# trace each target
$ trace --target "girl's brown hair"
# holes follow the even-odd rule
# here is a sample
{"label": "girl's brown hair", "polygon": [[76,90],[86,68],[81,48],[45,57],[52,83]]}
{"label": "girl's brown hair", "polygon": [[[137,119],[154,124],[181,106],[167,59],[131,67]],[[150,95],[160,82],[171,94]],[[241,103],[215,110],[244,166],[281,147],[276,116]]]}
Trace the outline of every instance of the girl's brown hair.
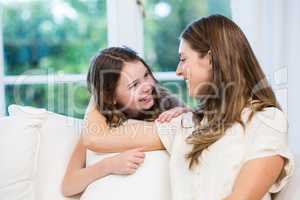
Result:
{"label": "girl's brown hair", "polygon": [[134,118],[126,113],[126,110],[122,109],[122,105],[120,105],[114,101],[116,89],[120,75],[125,63],[132,62],[142,62],[149,72],[151,76],[156,82],[156,86],[153,91],[155,100],[154,106],[149,110],[145,111],[141,111],[139,115],[134,119],[138,119],[148,121],[154,121],[161,112],[183,104],[178,99],[173,96],[165,89],[159,86],[157,81],[154,77],[150,68],[143,59],[139,57],[135,51],[127,47],[111,47],[102,50],[97,55],[92,58],[87,77],[87,83],[88,89],[94,99],[96,105],[96,109],[104,115],[109,126],[114,127],[121,125],[125,121],[130,118]]}
{"label": "girl's brown hair", "polygon": [[245,107],[250,107],[252,111],[248,119],[250,120],[254,113],[262,110],[267,107],[275,107],[280,108],[273,91],[268,83],[264,74],[244,34],[238,26],[232,20],[220,15],[213,15],[199,19],[188,26],[181,34],[181,38],[188,43],[193,50],[198,52],[200,57],[206,56],[209,51],[213,70],[211,85],[208,90],[208,94],[212,97],[206,99],[199,97],[201,104],[200,108],[194,112],[194,119],[196,122],[196,128],[193,133],[187,139],[187,143],[192,144],[193,148],[186,156],[189,161],[189,167],[191,168],[199,163],[198,159],[202,152],[222,137],[227,129],[231,127],[235,122],[240,123],[244,128],[245,126],[241,118],[241,113]]}

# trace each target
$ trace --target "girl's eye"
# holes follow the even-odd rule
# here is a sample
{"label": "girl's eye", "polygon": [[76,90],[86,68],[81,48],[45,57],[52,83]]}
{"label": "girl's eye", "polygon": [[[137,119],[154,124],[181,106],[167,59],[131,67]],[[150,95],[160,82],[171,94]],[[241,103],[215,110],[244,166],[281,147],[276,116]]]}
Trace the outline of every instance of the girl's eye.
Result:
{"label": "girl's eye", "polygon": [[135,82],[132,86],[131,84],[130,90],[132,88],[136,88],[138,86],[138,82]]}

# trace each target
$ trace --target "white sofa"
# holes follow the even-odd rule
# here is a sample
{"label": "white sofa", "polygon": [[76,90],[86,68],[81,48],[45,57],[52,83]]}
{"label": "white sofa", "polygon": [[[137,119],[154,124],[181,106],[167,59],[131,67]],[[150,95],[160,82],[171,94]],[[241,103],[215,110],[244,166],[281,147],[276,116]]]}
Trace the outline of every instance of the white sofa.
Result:
{"label": "white sofa", "polygon": [[[47,110],[13,105],[9,107],[10,117],[0,117],[0,200],[62,200],[71,199],[63,197],[60,190],[61,186],[61,182],[68,162],[74,147],[80,135],[81,129],[83,125],[83,120],[72,118],[46,111]],[[165,151],[147,152],[145,162],[133,176],[110,176],[95,182],[88,187],[81,198],[83,200],[103,199],[108,200],[127,199],[136,200],[140,199],[147,200],[170,200],[170,190],[168,164],[168,156]],[[300,166],[298,161],[295,174],[291,182],[275,199],[278,200],[300,200]],[[299,155],[295,161],[300,160]]]}
{"label": "white sofa", "polygon": [[[69,160],[72,152],[79,138],[83,124],[83,120],[73,118],[46,111],[45,109],[39,109],[14,105],[9,107],[9,117],[0,117],[0,200],[54,200],[79,199],[79,197],[75,198],[65,198],[61,192],[61,183]],[[92,200],[96,199],[111,200],[123,199],[138,200],[170,200],[170,190],[168,164],[169,158],[165,151],[147,152],[144,162],[136,172],[136,173],[130,176],[123,176],[111,175],[93,183],[89,186],[81,197],[82,200]],[[94,162],[103,158],[102,154],[98,158],[94,156],[90,162]]]}

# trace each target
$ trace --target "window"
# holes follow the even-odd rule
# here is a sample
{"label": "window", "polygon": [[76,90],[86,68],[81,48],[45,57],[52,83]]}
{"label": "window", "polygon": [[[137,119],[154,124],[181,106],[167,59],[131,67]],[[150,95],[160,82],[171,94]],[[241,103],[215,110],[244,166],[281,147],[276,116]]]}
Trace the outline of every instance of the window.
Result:
{"label": "window", "polygon": [[[87,71],[90,58],[95,54],[98,49],[106,47],[107,43],[106,4],[106,0],[55,0],[51,1],[35,0],[6,0],[2,2],[2,24],[4,55],[4,73],[6,82],[5,91],[5,96],[6,106],[14,103],[39,107],[44,107],[52,111],[73,116],[81,117],[84,112],[80,111],[70,113],[67,108],[76,105],[76,108],[85,107],[89,98],[88,92],[80,93],[82,87],[82,83],[58,83],[67,77],[75,77],[71,74],[82,74],[82,76],[76,76],[79,82],[85,82],[85,74]],[[57,76],[50,83],[48,74],[56,74]],[[32,78],[37,75],[41,76],[36,80]]]}

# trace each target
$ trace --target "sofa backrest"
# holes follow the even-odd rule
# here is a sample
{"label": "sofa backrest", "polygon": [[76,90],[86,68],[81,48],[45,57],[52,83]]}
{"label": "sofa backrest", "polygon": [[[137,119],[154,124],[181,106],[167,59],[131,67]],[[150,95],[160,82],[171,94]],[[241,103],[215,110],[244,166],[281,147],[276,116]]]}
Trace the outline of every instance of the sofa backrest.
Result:
{"label": "sofa backrest", "polygon": [[10,116],[16,116],[25,118],[34,118],[44,120],[40,129],[40,140],[37,173],[35,179],[35,195],[37,200],[59,200],[74,199],[72,198],[65,198],[62,194],[61,189],[61,185],[65,171],[72,153],[77,142],[78,142],[83,124],[83,120],[77,119],[46,111],[47,110],[43,109],[13,105],[9,107],[9,112]]}

